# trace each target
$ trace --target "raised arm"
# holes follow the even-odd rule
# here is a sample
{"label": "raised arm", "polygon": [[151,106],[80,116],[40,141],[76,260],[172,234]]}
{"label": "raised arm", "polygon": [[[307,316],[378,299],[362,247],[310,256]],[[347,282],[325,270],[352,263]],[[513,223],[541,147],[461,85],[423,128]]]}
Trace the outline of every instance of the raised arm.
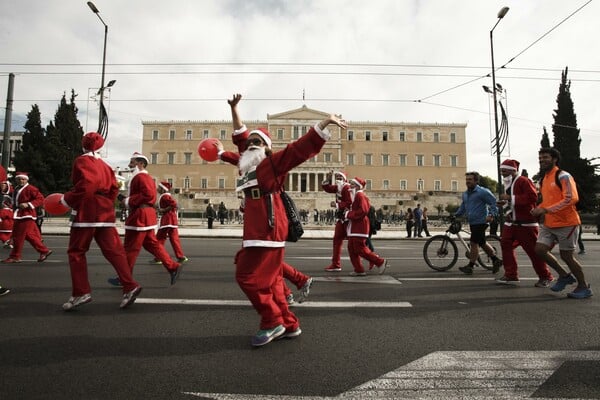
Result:
{"label": "raised arm", "polygon": [[243,123],[239,115],[237,108],[237,106],[243,96],[240,94],[234,94],[232,98],[233,99],[228,100],[228,104],[230,105],[231,109],[232,118],[233,126],[234,130],[238,130],[242,128],[243,127]]}

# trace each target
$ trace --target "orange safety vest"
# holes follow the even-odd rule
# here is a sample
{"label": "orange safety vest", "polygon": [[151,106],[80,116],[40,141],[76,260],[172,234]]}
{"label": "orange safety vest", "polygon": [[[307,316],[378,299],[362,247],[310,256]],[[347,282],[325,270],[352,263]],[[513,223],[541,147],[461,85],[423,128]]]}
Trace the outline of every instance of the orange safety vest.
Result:
{"label": "orange safety vest", "polygon": [[[554,228],[581,225],[581,221],[578,213],[576,209],[576,205],[579,199],[577,190],[574,179],[568,172],[561,170],[555,165],[551,170],[546,173],[543,179],[540,191],[542,197],[542,201],[538,206],[546,209],[547,211],[544,217],[544,225],[550,228]],[[556,174],[559,171],[559,177],[561,183],[562,189],[556,184]]]}

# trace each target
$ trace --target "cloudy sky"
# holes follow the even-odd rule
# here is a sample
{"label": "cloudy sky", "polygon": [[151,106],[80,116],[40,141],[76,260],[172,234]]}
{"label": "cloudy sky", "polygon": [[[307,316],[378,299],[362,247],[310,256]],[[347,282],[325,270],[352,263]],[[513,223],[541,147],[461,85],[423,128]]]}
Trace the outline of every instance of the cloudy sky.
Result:
{"label": "cloudy sky", "polygon": [[[519,159],[525,169],[537,171],[537,151],[544,125],[550,132],[562,68],[568,67],[584,157],[597,157],[600,147],[600,53],[598,49],[600,1],[528,0],[289,0],[93,0],[108,28],[106,81],[117,80],[107,101],[110,123],[107,150],[108,162],[124,167],[132,151],[141,150],[142,120],[218,120],[231,118],[226,99],[238,91],[245,96],[239,110],[245,120],[265,120],[267,115],[303,106],[341,114],[350,121],[389,121],[467,123],[468,169],[496,178],[496,159],[490,148],[493,125],[490,119],[491,102],[481,85],[491,86],[490,34],[502,6],[511,8],[494,30],[494,53],[497,68],[496,79],[506,90],[509,119],[510,147],[503,156]],[[92,96],[100,85],[104,27],[83,0],[0,1],[0,95],[7,93],[9,71],[15,73],[13,127],[20,130],[33,103],[40,106],[44,127],[53,117],[62,94],[75,89],[80,120],[85,130],[95,130],[99,106]]]}

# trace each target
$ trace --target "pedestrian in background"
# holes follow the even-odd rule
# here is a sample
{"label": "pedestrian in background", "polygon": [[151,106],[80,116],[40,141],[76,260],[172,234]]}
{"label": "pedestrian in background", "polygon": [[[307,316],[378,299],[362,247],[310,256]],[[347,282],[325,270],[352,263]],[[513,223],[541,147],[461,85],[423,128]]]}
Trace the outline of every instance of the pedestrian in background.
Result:
{"label": "pedestrian in background", "polygon": [[422,227],[422,232],[425,232],[426,237],[430,237],[432,235],[429,233],[428,226],[428,215],[427,211],[428,211],[427,207],[424,207],[423,209],[421,225]]}
{"label": "pedestrian in background", "polygon": [[407,210],[404,217],[405,219],[406,228],[407,234],[407,238],[411,238],[414,224],[414,216],[412,208],[407,208]]}
{"label": "pedestrian in background", "polygon": [[422,237],[422,222],[423,212],[420,204],[417,204],[417,207],[413,210],[414,226],[414,237]]}
{"label": "pedestrian in background", "polygon": [[213,222],[216,216],[216,212],[213,207],[212,203],[209,202],[206,208],[206,215],[208,227],[208,229],[213,229]]}

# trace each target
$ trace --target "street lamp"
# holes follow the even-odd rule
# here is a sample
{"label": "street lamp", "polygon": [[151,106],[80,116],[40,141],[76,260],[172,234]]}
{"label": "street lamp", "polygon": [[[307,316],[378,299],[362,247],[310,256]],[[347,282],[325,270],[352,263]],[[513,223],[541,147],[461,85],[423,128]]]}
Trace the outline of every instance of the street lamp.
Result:
{"label": "street lamp", "polygon": [[496,90],[493,90],[496,88],[495,73],[494,55],[493,46],[493,32],[496,27],[509,10],[509,7],[504,7],[498,12],[497,17],[498,19],[496,23],[490,31],[491,63],[492,61],[492,89],[494,104],[494,111],[495,133],[495,140],[497,164],[497,175],[498,183],[497,190],[499,195],[503,193],[501,171],[500,173],[501,157],[500,144],[499,131],[497,109],[497,101]]}
{"label": "street lamp", "polygon": [[104,82],[105,76],[106,53],[107,39],[108,27],[101,17],[97,8],[90,0],[86,3],[91,10],[99,19],[104,26],[104,35],[103,56],[102,65],[101,84],[98,93],[100,97],[99,104],[99,118],[98,133],[102,135],[106,139],[108,128],[108,119],[107,115],[106,110],[103,103],[104,97],[104,91],[107,87],[111,87],[116,81],[112,79],[105,88]]}

